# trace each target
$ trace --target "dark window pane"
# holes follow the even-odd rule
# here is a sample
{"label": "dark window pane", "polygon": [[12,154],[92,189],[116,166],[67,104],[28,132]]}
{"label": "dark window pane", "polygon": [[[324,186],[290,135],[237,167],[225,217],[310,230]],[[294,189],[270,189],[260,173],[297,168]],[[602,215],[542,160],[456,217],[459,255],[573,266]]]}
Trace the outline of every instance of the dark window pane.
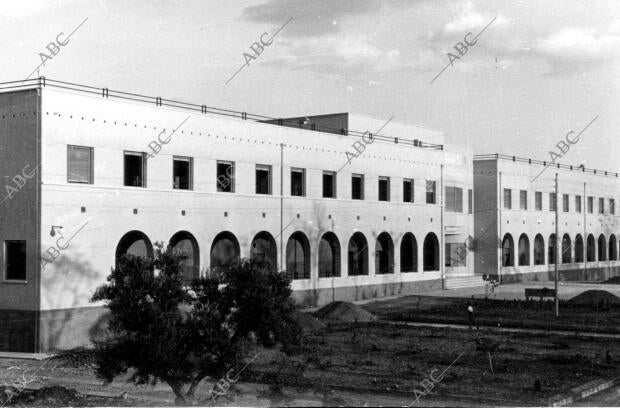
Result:
{"label": "dark window pane", "polygon": [[413,181],[411,180],[404,180],[403,183],[403,201],[406,202],[413,202]]}
{"label": "dark window pane", "polygon": [[305,173],[303,169],[292,169],[291,172],[291,196],[305,196]]}
{"label": "dark window pane", "polygon": [[26,241],[5,241],[6,267],[6,280],[26,280]]}
{"label": "dark window pane", "polygon": [[352,199],[363,200],[364,198],[364,191],[363,187],[364,181],[363,175],[352,175]]}
{"label": "dark window pane", "polygon": [[143,163],[143,155],[138,153],[125,153],[124,161],[125,159],[124,168],[125,173],[124,178],[124,186],[140,187],[144,187],[144,178],[143,172],[144,168]]}
{"label": "dark window pane", "polygon": [[174,159],[173,164],[173,180],[175,189],[180,189],[189,190],[192,188],[191,183],[191,159]]}
{"label": "dark window pane", "polygon": [[234,192],[234,164],[231,162],[217,162],[217,192]]}
{"label": "dark window pane", "polygon": [[92,159],[92,148],[79,146],[68,146],[67,162],[68,164],[68,173],[67,180],[71,183],[92,183],[92,176],[93,172],[92,167],[93,164]]}
{"label": "dark window pane", "polygon": [[323,175],[323,197],[328,198],[335,198],[335,174],[332,172],[324,172]]}
{"label": "dark window pane", "polygon": [[256,173],[255,171],[256,179],[256,194],[271,194],[271,166],[265,166],[261,165],[256,167]]}

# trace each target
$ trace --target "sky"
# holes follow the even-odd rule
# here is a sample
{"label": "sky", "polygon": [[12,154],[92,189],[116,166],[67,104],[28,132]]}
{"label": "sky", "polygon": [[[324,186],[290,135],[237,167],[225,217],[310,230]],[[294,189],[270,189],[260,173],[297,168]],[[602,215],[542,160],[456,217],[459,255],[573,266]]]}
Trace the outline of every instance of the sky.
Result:
{"label": "sky", "polygon": [[[444,132],[447,143],[469,146],[476,154],[499,153],[549,161],[552,152],[559,153],[558,144],[589,126],[558,162],[620,172],[619,156],[620,150],[620,1],[585,1],[359,0],[148,0],[1,0],[0,19],[2,29],[0,81],[22,80],[42,63],[40,53],[52,54],[45,48],[58,37],[64,44],[37,72],[48,78],[277,117],[347,112],[419,126]],[[259,54],[250,48],[262,38],[267,45]]]}

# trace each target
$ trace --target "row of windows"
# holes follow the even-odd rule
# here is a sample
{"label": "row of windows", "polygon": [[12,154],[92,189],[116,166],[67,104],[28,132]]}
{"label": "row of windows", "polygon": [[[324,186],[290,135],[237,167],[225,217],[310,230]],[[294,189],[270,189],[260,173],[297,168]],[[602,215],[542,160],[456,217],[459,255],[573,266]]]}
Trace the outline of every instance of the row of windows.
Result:
{"label": "row of windows", "polygon": [[[519,190],[519,210],[528,210],[528,192],[525,190]],[[504,192],[503,209],[512,209],[512,190],[505,188]],[[562,194],[562,212],[570,212],[570,194]],[[537,211],[542,211],[542,192],[535,192],[534,209]],[[575,212],[580,213],[582,212],[582,196],[578,195],[575,195],[573,208]],[[551,192],[549,195],[549,211],[556,211],[556,202],[557,202],[555,193]],[[595,201],[593,196],[587,196],[587,213],[594,213],[594,203]],[[599,197],[598,200],[598,214],[605,214],[605,198]],[[608,209],[610,214],[615,214],[615,199],[609,197],[608,202]]]}
{"label": "row of windows", "polygon": [[[587,262],[604,261],[614,261],[619,259],[619,252],[618,243],[614,234],[610,235],[608,242],[603,234],[599,236],[597,244],[593,235],[589,234],[587,238],[587,246],[584,254],[584,246],[582,235],[578,234],[575,238],[574,245],[569,234],[564,234],[562,238],[560,258],[561,263],[579,263],[584,262],[584,255]],[[502,241],[502,266],[515,266],[515,248],[513,239],[511,234],[505,234]],[[519,239],[518,244],[518,265],[523,266],[530,265],[530,245],[528,235],[522,234]],[[536,234],[534,242],[534,265],[545,265],[545,246],[544,239],[541,234]],[[556,262],[557,251],[555,234],[551,234],[548,241],[547,252],[547,264],[553,264]]]}
{"label": "row of windows", "polygon": [[[80,183],[93,184],[94,180],[93,164],[94,160],[94,149],[90,147],[78,146],[68,146],[68,170],[67,182],[72,183]],[[147,153],[124,151],[124,185],[132,187],[146,187]],[[187,157],[173,156],[173,178],[172,183],[174,189],[193,190],[193,158]],[[218,192],[235,193],[235,162],[227,161],[217,161],[216,168],[216,183]],[[272,195],[272,165],[257,164],[255,170],[255,194]],[[306,170],[302,168],[291,168],[291,179],[290,192],[291,196],[306,196]],[[322,178],[322,198],[337,198],[337,172],[331,171],[323,171]],[[355,200],[365,200],[365,178],[363,174],[351,174],[351,198]],[[390,177],[381,176],[378,180],[378,201],[390,201],[391,181]],[[403,202],[414,202],[414,180],[406,178],[403,181]],[[436,181],[426,180],[426,204],[436,204]],[[462,213],[462,201],[459,208]]]}

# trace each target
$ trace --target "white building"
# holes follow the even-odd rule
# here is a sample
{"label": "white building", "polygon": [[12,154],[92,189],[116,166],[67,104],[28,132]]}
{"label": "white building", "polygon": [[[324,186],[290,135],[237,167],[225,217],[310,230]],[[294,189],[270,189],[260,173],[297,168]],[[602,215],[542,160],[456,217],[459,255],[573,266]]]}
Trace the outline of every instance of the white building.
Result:
{"label": "white building", "polygon": [[[188,278],[241,257],[262,257],[291,276],[295,300],[301,305],[321,305],[334,300],[348,300],[421,292],[449,285],[447,278],[473,276],[473,262],[468,255],[444,259],[444,243],[451,253],[461,248],[472,233],[472,156],[461,147],[446,152],[441,133],[407,125],[340,114],[278,119],[49,80],[41,79],[0,85],[0,172],[4,181],[4,200],[0,205],[1,278],[0,287],[0,350],[42,351],[85,344],[89,335],[103,324],[104,307],[88,302],[95,288],[104,283],[118,256],[125,253],[150,254],[155,241],[171,244],[189,254],[186,270]],[[371,141],[359,155],[352,146],[362,146],[362,140]],[[446,205],[443,211],[442,185],[446,187]]]}

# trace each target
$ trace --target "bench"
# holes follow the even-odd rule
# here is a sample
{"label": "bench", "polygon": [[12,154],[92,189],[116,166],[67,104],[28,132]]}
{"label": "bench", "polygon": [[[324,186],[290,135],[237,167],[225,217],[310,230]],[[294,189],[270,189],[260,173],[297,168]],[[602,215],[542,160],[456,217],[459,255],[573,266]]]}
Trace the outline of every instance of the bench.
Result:
{"label": "bench", "polygon": [[525,298],[529,301],[531,297],[539,297],[539,300],[543,301],[543,298],[554,298],[556,293],[555,289],[551,289],[544,287],[542,289],[534,288],[525,288]]}

